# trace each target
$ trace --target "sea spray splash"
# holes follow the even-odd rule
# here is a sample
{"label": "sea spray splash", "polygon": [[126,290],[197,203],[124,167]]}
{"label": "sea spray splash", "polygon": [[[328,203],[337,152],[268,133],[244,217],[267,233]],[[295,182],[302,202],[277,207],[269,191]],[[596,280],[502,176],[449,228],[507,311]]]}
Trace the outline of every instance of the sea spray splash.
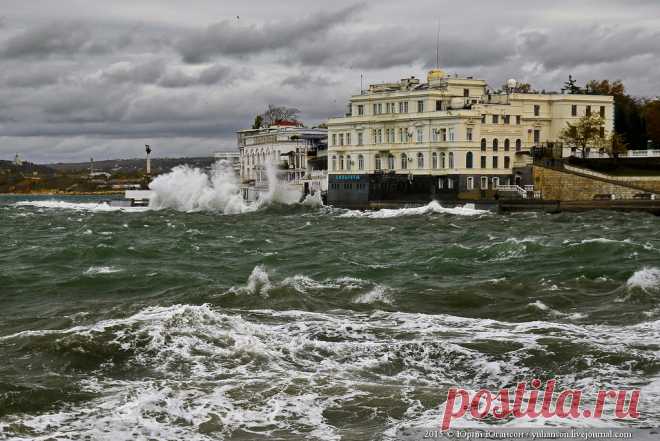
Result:
{"label": "sea spray splash", "polygon": [[297,203],[300,199],[300,192],[291,186],[278,180],[276,167],[271,164],[267,164],[268,191],[255,203],[249,203],[242,198],[240,191],[239,179],[234,172],[232,165],[227,161],[218,161],[212,167],[209,174],[202,170],[185,165],[176,167],[169,173],[157,177],[150,183],[150,188],[155,194],[150,203],[150,207],[156,209],[170,208],[180,211],[217,211],[227,214],[237,214],[254,211],[273,202],[287,204]]}

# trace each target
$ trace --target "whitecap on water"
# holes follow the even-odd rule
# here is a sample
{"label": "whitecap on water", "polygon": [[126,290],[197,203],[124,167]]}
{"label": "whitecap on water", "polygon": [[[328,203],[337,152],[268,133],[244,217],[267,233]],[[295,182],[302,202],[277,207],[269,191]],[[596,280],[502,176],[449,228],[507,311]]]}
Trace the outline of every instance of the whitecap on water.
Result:
{"label": "whitecap on water", "polygon": [[420,207],[393,209],[383,209],[372,211],[349,210],[341,214],[339,217],[360,217],[381,219],[386,218],[392,218],[402,216],[422,215],[436,213],[464,216],[471,216],[489,213],[487,210],[476,209],[473,204],[466,204],[463,206],[451,207],[443,207],[438,201],[433,201],[428,204]]}
{"label": "whitecap on water", "polygon": [[116,211],[129,212],[142,212],[149,209],[146,207],[122,207],[112,206],[104,202],[99,203],[89,202],[71,202],[59,200],[37,200],[33,201],[21,201],[14,204],[16,206],[28,206],[47,209],[64,209],[80,211],[103,212],[112,212]]}
{"label": "whitecap on water", "polygon": [[638,288],[646,292],[651,292],[660,291],[660,269],[653,267],[645,267],[637,271],[626,281],[626,287],[630,289],[633,288]]}
{"label": "whitecap on water", "polygon": [[84,273],[84,274],[89,275],[106,274],[110,274],[119,272],[123,271],[121,269],[116,267],[110,266],[91,266],[91,267],[87,269]]}

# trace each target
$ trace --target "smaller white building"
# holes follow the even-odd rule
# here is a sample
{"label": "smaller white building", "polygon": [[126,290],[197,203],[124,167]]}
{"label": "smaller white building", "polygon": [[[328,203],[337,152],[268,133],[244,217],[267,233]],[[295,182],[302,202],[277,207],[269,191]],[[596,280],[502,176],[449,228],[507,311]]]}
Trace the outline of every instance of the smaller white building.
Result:
{"label": "smaller white building", "polygon": [[301,193],[319,190],[323,191],[327,190],[327,129],[321,128],[307,128],[297,122],[281,121],[267,128],[241,130],[237,132],[237,138],[240,155],[240,176],[244,196],[248,199],[255,199],[260,192],[267,191],[268,187],[268,167],[274,167],[278,180],[296,186],[300,186]]}

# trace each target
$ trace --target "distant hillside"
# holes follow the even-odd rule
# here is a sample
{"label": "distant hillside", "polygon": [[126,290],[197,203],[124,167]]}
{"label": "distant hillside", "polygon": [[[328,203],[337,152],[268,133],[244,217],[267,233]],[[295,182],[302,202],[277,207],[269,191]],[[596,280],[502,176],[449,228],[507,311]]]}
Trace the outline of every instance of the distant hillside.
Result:
{"label": "distant hillside", "polygon": [[12,161],[0,160],[0,175],[5,175],[10,176],[18,175],[31,176],[37,174],[43,176],[53,176],[57,171],[52,167],[25,162],[18,166]]}
{"label": "distant hillside", "polygon": [[[139,172],[144,172],[146,165],[146,161],[143,157],[133,159],[121,159],[94,161],[94,170],[98,172],[119,173],[125,174]],[[193,167],[204,168],[208,167],[216,161],[213,157],[196,157],[194,158],[152,158],[151,163],[152,175],[164,173],[168,172],[176,166],[186,164]],[[66,173],[74,172],[89,171],[90,166],[90,162],[81,162],[79,163],[63,163],[47,164],[47,167]]]}

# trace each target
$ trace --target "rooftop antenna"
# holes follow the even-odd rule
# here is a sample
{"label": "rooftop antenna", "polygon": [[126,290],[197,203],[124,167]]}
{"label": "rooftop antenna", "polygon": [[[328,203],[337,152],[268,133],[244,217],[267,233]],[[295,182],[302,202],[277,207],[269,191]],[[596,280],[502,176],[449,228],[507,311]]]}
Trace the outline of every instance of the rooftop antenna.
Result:
{"label": "rooftop antenna", "polygon": [[440,33],[440,20],[438,19],[437,27],[436,42],[436,69],[439,69],[439,53]]}
{"label": "rooftop antenna", "polygon": [[151,175],[151,160],[150,155],[152,151],[150,145],[145,145],[146,157],[146,175],[149,176]]}
{"label": "rooftop antenna", "polygon": [[361,72],[361,79],[360,92],[361,92],[360,94],[362,95],[364,90],[363,83],[363,75]]}

